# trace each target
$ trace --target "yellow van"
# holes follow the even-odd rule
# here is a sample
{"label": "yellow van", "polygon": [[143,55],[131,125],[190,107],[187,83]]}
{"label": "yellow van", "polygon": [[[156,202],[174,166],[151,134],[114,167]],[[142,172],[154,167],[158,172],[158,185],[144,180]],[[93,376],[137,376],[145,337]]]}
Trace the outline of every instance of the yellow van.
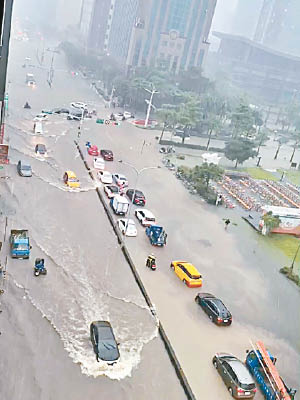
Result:
{"label": "yellow van", "polygon": [[80,183],[76,175],[73,171],[66,171],[63,177],[64,182],[68,187],[73,188],[78,188],[80,187]]}
{"label": "yellow van", "polygon": [[202,277],[194,265],[188,262],[184,261],[172,261],[171,266],[170,264],[171,269],[173,269],[176,275],[189,287],[201,287],[202,285]]}

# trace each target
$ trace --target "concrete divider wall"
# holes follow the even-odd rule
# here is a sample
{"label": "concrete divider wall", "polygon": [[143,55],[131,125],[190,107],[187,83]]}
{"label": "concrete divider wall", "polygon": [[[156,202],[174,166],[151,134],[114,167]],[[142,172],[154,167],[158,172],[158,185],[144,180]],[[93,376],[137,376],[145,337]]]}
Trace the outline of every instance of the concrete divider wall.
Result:
{"label": "concrete divider wall", "polygon": [[[155,308],[145,288],[137,270],[127,248],[124,243],[121,233],[117,227],[110,209],[106,202],[104,197],[99,188],[96,188],[96,192],[98,197],[101,202],[116,235],[122,251],[129,265],[134,277],[149,308],[152,314],[156,317],[156,313]],[[160,336],[163,341],[169,357],[172,364],[174,368],[178,378],[184,390],[188,400],[196,400],[195,394],[194,395],[186,377],[173,348],[162,325],[160,321],[158,321],[158,328]],[[77,148],[87,170],[91,178],[95,180],[94,176],[87,163],[84,157],[78,142],[74,141]]]}

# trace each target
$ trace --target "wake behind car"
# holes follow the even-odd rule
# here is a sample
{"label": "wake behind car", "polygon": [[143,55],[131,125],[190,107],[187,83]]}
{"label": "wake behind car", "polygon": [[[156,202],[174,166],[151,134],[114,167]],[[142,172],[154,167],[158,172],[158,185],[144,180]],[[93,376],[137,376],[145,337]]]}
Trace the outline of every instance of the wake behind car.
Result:
{"label": "wake behind car", "polygon": [[106,162],[107,161],[113,161],[114,157],[113,156],[113,152],[110,150],[102,150],[101,149],[100,154]]}
{"label": "wake behind car", "polygon": [[211,321],[218,325],[231,325],[232,321],[232,315],[220,299],[217,298],[213,295],[209,293],[198,293],[195,299],[196,303],[202,308],[209,317]]}
{"label": "wake behind car", "polygon": [[119,194],[119,187],[118,187],[114,185],[108,185],[104,187],[104,191],[109,199],[110,199]]}
{"label": "wake behind car", "polygon": [[93,321],[90,326],[90,336],[96,357],[97,363],[100,360],[107,362],[108,365],[112,365],[116,363],[120,356],[118,346],[111,325],[108,321]]}
{"label": "wake behind car", "polygon": [[172,261],[170,266],[174,271],[177,276],[181,279],[186,286],[191,287],[201,287],[202,285],[202,277],[194,265],[188,262],[184,261]]}
{"label": "wake behind car", "polygon": [[24,161],[19,160],[17,166],[17,170],[20,176],[25,177],[31,177],[32,175],[32,171],[31,167],[28,163],[22,162]]}
{"label": "wake behind car", "polygon": [[254,397],[257,390],[253,379],[244,363],[234,356],[230,354],[226,353],[216,353],[212,361],[214,366],[221,376],[231,396],[237,399],[251,399]]}
{"label": "wake behind car", "polygon": [[146,227],[155,224],[155,217],[149,210],[145,209],[136,209],[135,211],[135,215],[136,217],[142,225],[142,226]]}
{"label": "wake behind car", "polygon": [[144,206],[146,202],[146,200],[144,194],[140,190],[128,189],[126,192],[127,197],[135,204],[140,206]]}

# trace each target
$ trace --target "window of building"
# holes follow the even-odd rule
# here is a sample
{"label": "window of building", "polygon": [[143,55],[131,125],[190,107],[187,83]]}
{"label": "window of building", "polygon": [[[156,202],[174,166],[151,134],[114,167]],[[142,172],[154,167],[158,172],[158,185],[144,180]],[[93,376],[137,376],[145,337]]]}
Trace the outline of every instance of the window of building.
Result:
{"label": "window of building", "polygon": [[162,59],[164,59],[164,53],[160,53],[160,56],[158,56]]}
{"label": "window of building", "polygon": [[170,47],[173,48],[175,47],[175,45],[174,41],[171,41],[170,43]]}
{"label": "window of building", "polygon": [[167,41],[163,41],[162,44],[162,46],[167,46],[168,44],[168,42]]}
{"label": "window of building", "polygon": [[178,43],[176,47],[177,47],[178,51],[179,50],[182,48],[182,44],[180,43]]}

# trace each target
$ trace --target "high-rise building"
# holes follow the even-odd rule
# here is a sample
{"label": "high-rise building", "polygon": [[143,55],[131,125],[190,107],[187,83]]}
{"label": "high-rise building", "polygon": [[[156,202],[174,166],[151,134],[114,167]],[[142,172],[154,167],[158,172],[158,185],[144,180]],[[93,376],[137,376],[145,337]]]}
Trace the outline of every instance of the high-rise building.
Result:
{"label": "high-rise building", "polygon": [[86,46],[99,52],[108,54],[129,69],[145,65],[159,65],[178,73],[179,69],[187,69],[191,66],[201,66],[207,52],[209,44],[207,40],[217,0],[84,0],[82,8],[80,25],[82,33],[86,39]]}
{"label": "high-rise building", "polygon": [[259,17],[263,2],[263,0],[239,0],[235,12],[231,29],[231,33],[243,36],[252,39],[258,22]]}
{"label": "high-rise building", "polygon": [[207,52],[209,44],[207,40],[216,4],[216,0],[140,0],[138,8],[135,23],[132,32],[128,55],[126,63],[129,68],[146,65],[160,65],[176,73],[181,69],[187,70],[190,66],[201,66]]}

